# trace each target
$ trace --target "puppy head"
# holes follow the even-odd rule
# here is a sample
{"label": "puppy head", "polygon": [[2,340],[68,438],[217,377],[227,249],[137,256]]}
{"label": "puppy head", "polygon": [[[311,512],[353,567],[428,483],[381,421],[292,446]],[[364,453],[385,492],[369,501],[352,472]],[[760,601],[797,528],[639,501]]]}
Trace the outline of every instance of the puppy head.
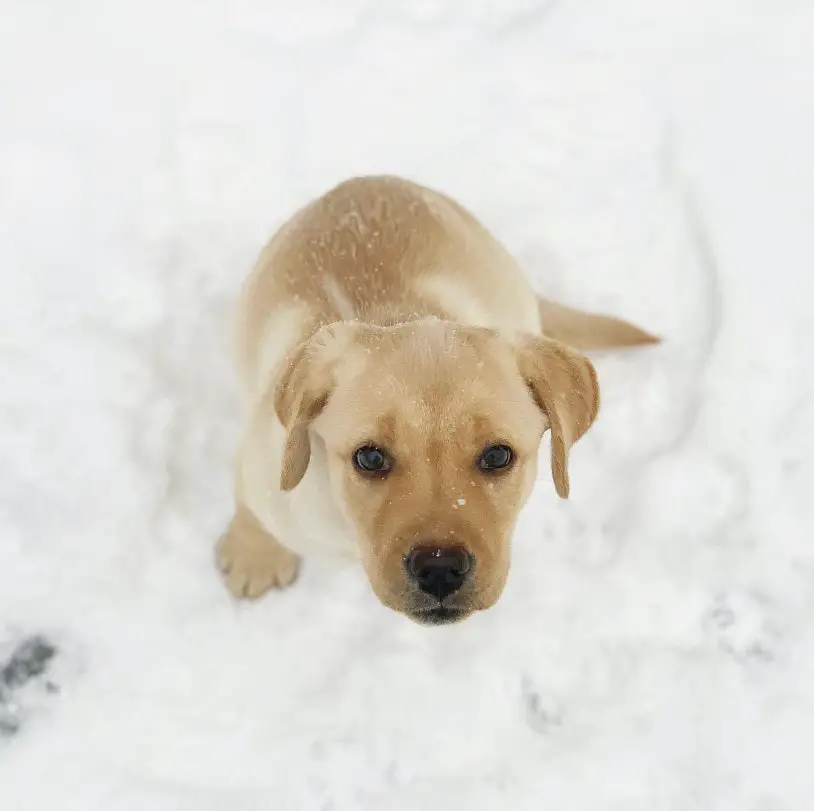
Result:
{"label": "puppy head", "polygon": [[437,321],[421,321],[383,329],[349,322],[326,326],[294,351],[275,389],[275,410],[287,433],[281,477],[282,490],[294,489],[307,471],[313,434],[325,444],[333,496],[357,533],[362,558],[370,583],[382,603],[418,621],[435,624],[454,621],[494,604],[502,592],[508,572],[510,540],[519,511],[530,495],[536,476],[538,447],[545,429],[552,432],[551,470],[558,494],[568,497],[568,451],[593,423],[599,407],[596,373],[588,359],[570,348],[540,336],[524,335],[510,341],[494,331]]}

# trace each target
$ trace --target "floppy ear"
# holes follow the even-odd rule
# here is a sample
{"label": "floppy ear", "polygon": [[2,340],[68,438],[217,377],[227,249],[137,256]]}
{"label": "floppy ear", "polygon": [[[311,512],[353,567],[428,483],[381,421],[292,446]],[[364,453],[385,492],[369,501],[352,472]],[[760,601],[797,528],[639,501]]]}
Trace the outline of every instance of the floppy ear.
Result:
{"label": "floppy ear", "polygon": [[540,336],[527,336],[518,348],[518,363],[521,372],[537,404],[548,417],[551,429],[551,459],[552,475],[558,495],[566,499],[569,494],[568,456],[571,446],[584,435],[596,418],[600,406],[599,386],[595,369],[587,357],[562,343]]}
{"label": "floppy ear", "polygon": [[334,385],[334,368],[351,335],[351,326],[347,324],[335,324],[321,328],[307,340],[296,347],[287,358],[275,384],[274,395],[274,411],[286,431],[283,454],[280,484],[282,490],[289,491],[298,485],[307,470],[311,453],[309,429],[311,423],[323,409],[329,398]]}

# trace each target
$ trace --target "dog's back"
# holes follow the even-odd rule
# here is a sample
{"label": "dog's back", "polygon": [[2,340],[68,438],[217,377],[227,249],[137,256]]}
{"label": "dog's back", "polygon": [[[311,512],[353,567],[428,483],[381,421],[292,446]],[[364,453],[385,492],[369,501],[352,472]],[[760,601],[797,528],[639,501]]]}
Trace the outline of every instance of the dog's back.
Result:
{"label": "dog's back", "polygon": [[238,355],[249,392],[263,383],[278,361],[295,345],[326,324],[346,319],[383,326],[429,317],[506,330],[540,331],[540,315],[534,292],[515,260],[469,212],[443,194],[396,177],[364,177],[346,181],[297,212],[277,233],[262,254],[245,287],[239,309]]}

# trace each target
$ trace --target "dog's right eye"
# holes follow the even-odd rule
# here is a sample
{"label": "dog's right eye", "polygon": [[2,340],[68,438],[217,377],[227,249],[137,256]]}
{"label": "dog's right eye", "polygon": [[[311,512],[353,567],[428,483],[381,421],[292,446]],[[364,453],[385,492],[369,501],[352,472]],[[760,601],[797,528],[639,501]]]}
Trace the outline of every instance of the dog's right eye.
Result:
{"label": "dog's right eye", "polygon": [[355,466],[362,472],[368,474],[386,474],[391,469],[392,465],[390,460],[383,450],[375,446],[364,446],[355,451],[353,459]]}

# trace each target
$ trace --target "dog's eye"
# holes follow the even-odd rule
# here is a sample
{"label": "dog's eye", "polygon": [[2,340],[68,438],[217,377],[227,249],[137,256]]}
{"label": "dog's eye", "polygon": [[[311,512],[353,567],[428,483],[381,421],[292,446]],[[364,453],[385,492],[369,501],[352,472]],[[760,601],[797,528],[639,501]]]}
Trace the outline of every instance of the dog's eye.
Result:
{"label": "dog's eye", "polygon": [[373,446],[365,446],[358,449],[354,454],[354,463],[359,470],[365,473],[374,473],[383,474],[388,472],[391,468],[391,463],[388,457],[380,448]]}
{"label": "dog's eye", "polygon": [[478,459],[478,467],[484,471],[495,471],[504,469],[511,465],[514,457],[510,447],[503,445],[493,445],[486,448],[482,453]]}

